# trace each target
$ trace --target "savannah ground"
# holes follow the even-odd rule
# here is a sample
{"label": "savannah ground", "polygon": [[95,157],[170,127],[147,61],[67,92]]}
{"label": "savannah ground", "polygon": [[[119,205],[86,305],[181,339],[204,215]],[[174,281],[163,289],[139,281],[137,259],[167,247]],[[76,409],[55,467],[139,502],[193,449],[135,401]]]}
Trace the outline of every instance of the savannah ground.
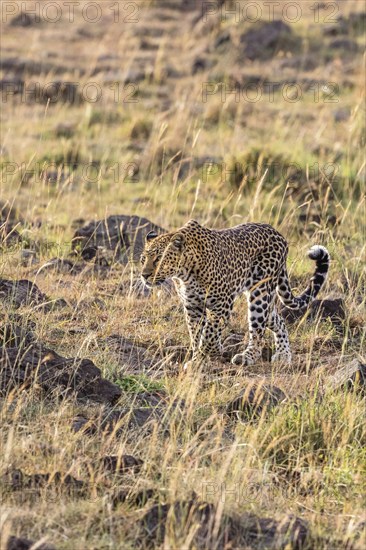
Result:
{"label": "savannah ground", "polygon": [[[354,359],[365,360],[365,189],[364,4],[360,1],[327,2],[315,11],[313,2],[298,2],[302,15],[284,12],[285,2],[274,3],[272,16],[260,1],[262,23],[280,20],[290,28],[269,48],[241,36],[262,24],[248,21],[256,14],[241,11],[239,17],[222,12],[215,2],[203,18],[200,3],[174,1],[100,2],[101,18],[93,24],[94,12],[81,11],[89,2],[80,1],[72,17],[62,1],[57,0],[62,15],[58,20],[50,8],[28,24],[14,23],[21,10],[21,2],[4,2],[2,24],[1,216],[3,228],[11,222],[16,239],[2,231],[0,279],[31,279],[48,297],[65,299],[66,306],[48,311],[28,305],[15,309],[6,302],[0,304],[2,327],[17,324],[27,332],[30,322],[37,341],[67,357],[89,357],[123,393],[116,407],[145,407],[141,392],[164,394],[164,417],[138,428],[121,419],[118,432],[76,433],[72,428],[75,417],[97,418],[104,406],[83,399],[47,397],[37,385],[3,394],[1,401],[1,550],[9,535],[53,543],[57,549],[155,548],[197,548],[194,521],[185,526],[172,515],[163,541],[150,541],[138,522],[153,505],[197,498],[215,504],[218,523],[223,514],[239,518],[248,512],[281,520],[293,514],[308,524],[307,548],[364,548],[366,427],[364,393],[330,385],[331,376]],[[345,313],[340,323],[318,318],[289,324],[294,363],[289,367],[276,367],[267,362],[243,369],[209,362],[198,371],[184,373],[182,367],[189,343],[180,303],[174,294],[156,290],[146,298],[135,293],[130,283],[138,276],[139,265],[123,265],[107,251],[105,270],[93,269],[93,259],[80,274],[42,268],[51,258],[69,258],[75,228],[113,214],[137,214],[168,230],[182,226],[190,217],[216,229],[254,220],[273,224],[290,243],[288,269],[295,294],[304,290],[313,268],[305,253],[312,244],[325,244],[332,256],[330,275],[320,297],[343,300]],[[240,420],[226,415],[226,405],[251,383],[279,386],[288,399],[255,418]],[[39,490],[12,490],[6,473],[16,468],[27,474],[62,472],[86,483],[86,493],[55,492],[51,482]],[[113,476],[100,466],[102,456],[129,454],[144,461],[140,472]],[[144,351],[144,360],[121,358],[113,347],[104,344],[112,334],[127,338]],[[246,305],[240,298],[225,334],[246,336]],[[113,495],[122,488],[133,493],[154,488],[154,498],[137,504],[134,499],[112,506]],[[66,96],[50,99],[45,90],[51,82],[75,83]],[[240,547],[285,547],[275,538],[265,544],[253,541]],[[21,80],[24,92],[12,94]],[[215,548],[215,536],[205,547]],[[183,413],[174,405],[181,399]]]}

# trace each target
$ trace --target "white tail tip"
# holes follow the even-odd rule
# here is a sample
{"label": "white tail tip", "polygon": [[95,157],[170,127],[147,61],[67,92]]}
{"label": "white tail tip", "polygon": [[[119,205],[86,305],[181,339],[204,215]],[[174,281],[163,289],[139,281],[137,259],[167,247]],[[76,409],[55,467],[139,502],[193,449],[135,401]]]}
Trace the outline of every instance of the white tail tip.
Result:
{"label": "white tail tip", "polygon": [[324,246],[320,245],[313,245],[308,252],[308,255],[310,259],[315,260],[323,258],[330,258],[329,252],[328,251]]}

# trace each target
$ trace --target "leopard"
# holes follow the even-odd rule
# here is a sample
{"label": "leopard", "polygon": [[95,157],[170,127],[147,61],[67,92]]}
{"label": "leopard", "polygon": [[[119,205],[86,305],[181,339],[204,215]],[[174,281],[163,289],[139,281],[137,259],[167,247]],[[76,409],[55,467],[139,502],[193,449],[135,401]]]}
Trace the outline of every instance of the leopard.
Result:
{"label": "leopard", "polygon": [[266,328],[273,332],[275,348],[271,361],[290,364],[292,360],[288,331],[284,319],[279,310],[277,297],[285,307],[295,310],[306,310],[324,285],[330,267],[330,254],[323,245],[313,245],[308,252],[308,257],[315,262],[315,270],[305,291],[297,297],[292,292],[286,265],[289,247],[285,238],[271,225],[264,223],[244,223],[231,228],[217,229],[207,228],[195,220],[189,220],[184,226],[175,231],[159,234],[153,231],[146,235],[141,260],[141,279],[147,287],[159,286],[171,279],[182,303],[191,344],[192,358],[185,364],[185,368],[209,359],[223,359],[222,333],[230,318],[236,297],[244,293],[247,299],[249,332],[248,344],[243,351],[234,355],[231,360],[234,365],[241,366],[253,365],[261,360]]}

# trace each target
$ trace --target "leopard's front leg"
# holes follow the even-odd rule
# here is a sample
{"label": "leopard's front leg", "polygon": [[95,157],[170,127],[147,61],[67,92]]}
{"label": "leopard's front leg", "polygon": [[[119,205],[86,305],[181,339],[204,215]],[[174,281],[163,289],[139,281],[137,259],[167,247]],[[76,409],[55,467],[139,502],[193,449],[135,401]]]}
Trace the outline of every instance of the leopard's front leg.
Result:
{"label": "leopard's front leg", "polygon": [[192,351],[194,356],[198,354],[203,328],[206,322],[206,311],[204,305],[185,305],[184,306],[186,322],[190,338],[191,346]]}
{"label": "leopard's front leg", "polygon": [[191,347],[193,352],[192,359],[184,365],[185,369],[193,365],[199,365],[206,357],[220,357],[222,354],[221,335],[222,329],[222,318],[211,311],[207,311],[203,304],[197,308],[197,305],[193,307],[185,306],[186,319],[191,341]]}
{"label": "leopard's front leg", "polygon": [[204,325],[206,321],[206,310],[204,298],[205,292],[196,285],[191,282],[188,284],[177,278],[173,278],[173,280],[177,293],[180,298],[184,308],[185,318],[190,338],[190,348],[192,352],[192,360],[187,363],[185,363],[184,368],[186,368],[191,364],[193,360],[197,360],[202,331]]}
{"label": "leopard's front leg", "polygon": [[202,329],[200,333],[200,339],[198,343],[198,348],[194,353],[192,361],[198,363],[208,357],[215,359],[222,358],[223,354],[223,349],[221,341],[222,337],[222,331],[230,317],[233,305],[233,299],[231,296],[225,300],[220,299],[211,296],[206,299],[205,306],[206,304],[205,320],[202,324]]}
{"label": "leopard's front leg", "polygon": [[221,337],[222,325],[222,319],[210,311],[206,311],[200,318],[199,323],[193,321],[193,328],[192,325],[192,318],[191,316],[187,322],[191,338],[193,353],[192,359],[183,366],[186,369],[193,365],[199,365],[208,357],[214,358],[221,357],[222,353]]}
{"label": "leopard's front leg", "polygon": [[206,320],[201,333],[198,352],[201,357],[209,356],[212,358],[222,357],[222,347],[221,340],[223,324],[223,320],[222,317],[211,310],[206,311]]}

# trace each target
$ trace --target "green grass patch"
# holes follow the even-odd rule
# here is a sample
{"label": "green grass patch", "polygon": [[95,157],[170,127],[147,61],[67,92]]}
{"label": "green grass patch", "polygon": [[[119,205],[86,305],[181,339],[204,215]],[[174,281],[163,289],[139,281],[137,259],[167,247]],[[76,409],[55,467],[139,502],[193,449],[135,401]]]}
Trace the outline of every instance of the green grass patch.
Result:
{"label": "green grass patch", "polygon": [[164,385],[158,381],[152,380],[148,377],[144,375],[127,375],[122,378],[116,380],[115,382],[120,388],[126,392],[131,393],[138,393],[148,391],[150,392],[162,390],[164,389]]}

